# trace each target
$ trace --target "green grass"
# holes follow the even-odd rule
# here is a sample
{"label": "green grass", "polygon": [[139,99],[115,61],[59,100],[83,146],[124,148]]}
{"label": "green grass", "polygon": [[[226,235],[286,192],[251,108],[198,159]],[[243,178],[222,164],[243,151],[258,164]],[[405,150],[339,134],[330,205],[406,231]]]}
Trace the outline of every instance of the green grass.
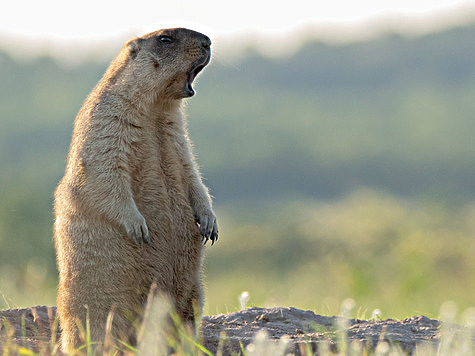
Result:
{"label": "green grass", "polygon": [[[320,315],[341,315],[341,302],[351,295],[356,305],[347,316],[368,319],[372,317],[401,319],[420,314],[433,318],[454,318],[438,312],[441,304],[450,299],[462,310],[467,310],[467,321],[475,302],[475,296],[471,287],[475,284],[475,239],[475,204],[453,205],[428,199],[406,199],[371,190],[359,190],[338,200],[324,201],[294,199],[255,206],[247,204],[217,207],[220,226],[220,241],[211,248],[207,248],[204,271],[206,301],[203,315],[232,312],[242,309],[240,304],[263,306],[292,306],[302,309],[309,309]],[[0,267],[0,308],[14,308],[35,305],[55,305],[56,281],[42,266],[38,259],[17,268],[10,266]],[[161,351],[172,345],[181,355],[210,354],[202,346],[202,341],[194,339],[183,329],[178,340],[166,340],[160,346],[152,339],[133,348],[123,343],[116,343],[110,354],[119,349],[133,355],[141,355],[153,345]],[[421,350],[418,355],[470,354],[461,352],[467,349],[467,342],[454,339],[450,331],[443,331],[444,338],[449,341],[441,344],[443,351]],[[360,345],[344,344],[344,336],[333,330],[317,331],[326,333],[330,339],[336,340],[352,355],[367,355]],[[33,355],[22,345],[7,344],[11,354]],[[91,354],[94,344],[88,340],[86,326],[84,347],[77,352],[86,355]],[[47,348],[54,355],[56,341],[52,340]],[[327,356],[326,345],[321,344],[322,354]],[[376,354],[387,354],[384,345]],[[258,355],[250,347],[246,354]],[[465,323],[460,313],[457,323]],[[303,346],[303,354],[308,351],[309,344]],[[249,292],[248,298],[243,298],[242,291]],[[261,335],[255,347],[264,341]]]}
{"label": "green grass", "polygon": [[463,309],[475,306],[475,296],[470,286],[475,285],[475,243],[474,234],[475,208],[473,204],[456,206],[429,200],[409,200],[371,190],[360,190],[338,200],[327,201],[293,200],[261,206],[223,208],[217,212],[220,219],[220,241],[208,250],[205,271],[207,288],[205,314],[211,314],[235,311],[239,304],[237,296],[245,289],[250,295],[250,303],[263,306],[293,306],[314,311],[318,314],[335,315],[339,313],[340,302],[350,296],[357,302],[359,317],[370,318],[374,309],[380,309],[382,318],[404,318],[421,314],[431,317],[436,316],[440,305],[450,299]]}
{"label": "green grass", "polygon": [[[247,204],[217,207],[221,238],[213,247],[207,246],[204,270],[205,282],[205,315],[232,312],[240,309],[238,297],[244,290],[250,292],[249,304],[264,306],[292,306],[302,309],[310,309],[321,315],[338,315],[341,301],[350,296],[357,302],[359,318],[370,318],[374,309],[379,309],[382,318],[404,318],[422,314],[431,317],[437,316],[441,304],[448,300],[454,301],[462,310],[475,306],[475,295],[471,287],[475,284],[475,224],[475,204],[452,205],[431,200],[405,199],[372,190],[360,190],[340,199],[331,201],[294,200],[278,201],[260,206]],[[0,309],[56,304],[56,276],[43,267],[38,258],[23,265],[0,265]]]}

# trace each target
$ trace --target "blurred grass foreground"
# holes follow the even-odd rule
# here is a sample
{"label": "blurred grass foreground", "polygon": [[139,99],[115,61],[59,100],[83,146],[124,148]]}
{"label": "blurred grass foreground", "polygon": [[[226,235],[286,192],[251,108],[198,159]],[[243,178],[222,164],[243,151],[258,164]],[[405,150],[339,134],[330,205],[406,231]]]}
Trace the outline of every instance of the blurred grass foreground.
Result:
{"label": "blurred grass foreground", "polygon": [[[338,314],[341,301],[348,297],[355,299],[357,317],[370,317],[373,309],[380,309],[383,317],[402,318],[420,313],[435,318],[442,303],[452,299],[462,310],[475,306],[475,145],[473,139],[475,128],[475,25],[416,38],[388,36],[366,42],[337,46],[312,41],[291,57],[267,58],[250,50],[237,65],[229,66],[216,59],[198,82],[197,95],[188,105],[190,130],[200,165],[215,200],[220,227],[219,243],[208,250],[205,263],[206,315],[239,309],[238,295],[248,290],[251,306],[293,306],[323,314]],[[0,50],[0,309],[55,303],[56,275],[52,235],[52,192],[63,173],[74,118],[86,96],[108,65],[91,61],[68,69],[49,57],[19,62]]]}

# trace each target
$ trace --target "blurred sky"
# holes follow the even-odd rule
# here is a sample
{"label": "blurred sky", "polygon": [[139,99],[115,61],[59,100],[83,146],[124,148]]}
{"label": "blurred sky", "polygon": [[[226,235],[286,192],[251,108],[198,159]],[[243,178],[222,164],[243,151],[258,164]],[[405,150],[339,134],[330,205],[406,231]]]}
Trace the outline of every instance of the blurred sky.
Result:
{"label": "blurred sky", "polygon": [[[100,53],[102,48],[108,51],[130,37],[152,31],[159,28],[174,26],[186,26],[206,33],[223,44],[222,48],[256,44],[269,51],[279,52],[292,51],[298,46],[304,33],[327,40],[344,41],[368,37],[379,31],[394,31],[410,33],[422,33],[475,20],[475,0],[449,1],[445,0],[337,0],[329,1],[301,0],[260,2],[256,0],[222,1],[216,0],[184,1],[161,1],[157,0],[111,1],[89,0],[72,1],[48,0],[44,1],[32,0],[3,0],[0,10],[0,47],[20,52],[46,52],[54,54],[59,51],[64,55],[82,56],[80,52],[87,48]],[[285,46],[274,44],[281,41],[287,41]]]}

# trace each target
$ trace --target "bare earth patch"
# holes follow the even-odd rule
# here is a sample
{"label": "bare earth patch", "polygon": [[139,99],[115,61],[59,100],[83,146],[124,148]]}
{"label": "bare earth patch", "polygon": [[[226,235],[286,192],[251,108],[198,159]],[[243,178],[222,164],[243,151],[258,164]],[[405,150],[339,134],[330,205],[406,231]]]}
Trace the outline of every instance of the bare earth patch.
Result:
{"label": "bare earth patch", "polygon": [[[257,332],[264,329],[268,338],[276,343],[283,337],[288,338],[287,351],[299,354],[310,347],[315,353],[317,345],[326,344],[330,350],[336,351],[336,344],[342,334],[341,330],[345,331],[348,342],[357,341],[364,345],[368,345],[373,349],[381,340],[385,340],[392,345],[399,345],[401,349],[411,354],[417,346],[423,343],[436,347],[439,341],[440,335],[439,321],[422,316],[418,316],[399,321],[393,320],[372,321],[321,316],[309,311],[292,308],[277,307],[268,309],[255,307],[233,313],[203,317],[201,326],[205,347],[215,355],[221,338],[226,335],[221,342],[221,350],[225,356],[232,352],[239,353],[241,349],[240,343],[245,347],[252,342]],[[0,325],[1,342],[5,343],[6,336],[15,340],[18,344],[38,350],[40,343],[51,341],[51,330],[58,330],[54,323],[56,311],[55,307],[36,306],[31,308],[6,310],[0,311],[0,319],[3,319]],[[454,330],[463,331],[461,327],[453,326]],[[12,327],[8,327],[4,321],[5,319]],[[60,335],[56,332],[56,339]]]}

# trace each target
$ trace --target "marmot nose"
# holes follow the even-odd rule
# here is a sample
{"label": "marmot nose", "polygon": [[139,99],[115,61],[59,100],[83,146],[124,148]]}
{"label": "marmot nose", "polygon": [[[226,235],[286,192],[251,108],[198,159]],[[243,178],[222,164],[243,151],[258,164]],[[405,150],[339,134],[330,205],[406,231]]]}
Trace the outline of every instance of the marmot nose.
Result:
{"label": "marmot nose", "polygon": [[202,39],[201,44],[204,49],[208,51],[210,50],[211,42],[211,40],[207,37],[206,37]]}

